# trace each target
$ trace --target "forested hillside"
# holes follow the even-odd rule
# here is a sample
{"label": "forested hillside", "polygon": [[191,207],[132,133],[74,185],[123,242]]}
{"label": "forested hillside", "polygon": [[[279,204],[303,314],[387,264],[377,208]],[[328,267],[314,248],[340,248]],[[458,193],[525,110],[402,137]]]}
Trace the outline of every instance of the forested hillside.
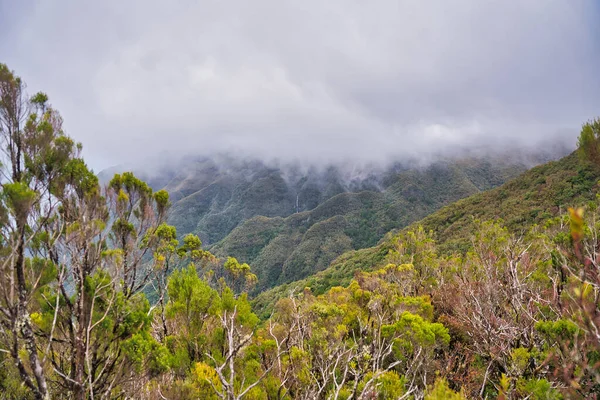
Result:
{"label": "forested hillside", "polygon": [[[222,258],[232,256],[251,265],[258,278],[254,293],[303,278],[325,269],[337,257],[345,252],[374,246],[389,231],[402,228],[455,201],[500,185],[535,164],[559,157],[565,153],[563,146],[549,146],[548,149],[532,152],[519,149],[497,153],[475,152],[480,155],[459,156],[421,166],[408,162],[352,169],[347,165],[308,168],[292,163],[267,163],[257,160],[239,160],[227,155],[208,157],[189,157],[170,164],[164,162],[149,169],[135,168],[136,174],[147,179],[151,187],[168,191],[171,195],[172,203],[167,222],[176,227],[180,238],[191,232],[199,236],[205,248]],[[108,181],[114,172],[122,172],[123,166],[100,172],[100,181]]]}
{"label": "forested hillside", "polygon": [[[258,277],[257,291],[305,277],[325,269],[333,259],[345,252],[373,246],[390,230],[401,228],[454,201],[497,186],[527,169],[530,163],[558,156],[563,150],[553,149],[547,152],[506,156],[458,158],[432,164],[426,167],[413,167],[398,165],[362,171],[350,171],[347,167],[307,168],[291,165],[269,165],[259,161],[238,161],[226,156],[187,159],[172,166],[155,168],[153,173],[140,169],[139,176],[146,176],[152,188],[168,190],[173,200],[167,221],[176,227],[180,237],[192,232],[200,237],[204,246],[220,257],[233,256],[251,265]],[[100,173],[101,181],[110,179],[110,170]],[[113,173],[122,169],[114,168]]]}
{"label": "forested hillside", "polygon": [[420,226],[427,232],[431,232],[441,254],[450,254],[456,252],[463,254],[472,248],[472,236],[478,221],[501,220],[511,233],[518,234],[525,232],[533,226],[565,213],[568,207],[585,204],[594,199],[599,189],[597,181],[600,177],[600,170],[595,165],[581,159],[576,152],[560,160],[551,162],[535,167],[516,178],[495,189],[489,190],[458,201],[435,212],[398,233],[390,232],[385,240],[376,246],[346,253],[338,258],[325,270],[306,279],[281,285],[271,290],[264,291],[257,296],[254,303],[259,310],[268,313],[277,299],[287,296],[290,291],[298,290],[310,286],[315,293],[321,293],[334,286],[348,284],[356,271],[373,269],[385,265],[387,255],[405,233]]}
{"label": "forested hillside", "polygon": [[285,218],[270,218],[259,215],[242,223],[221,241],[210,247],[212,252],[220,256],[230,255],[251,264],[259,279],[257,291],[308,276],[326,268],[333,259],[347,251],[373,246],[390,230],[403,227],[452,202],[495,186],[525,170],[525,165],[518,163],[509,163],[498,160],[468,159],[434,164],[426,168],[405,170],[400,172],[388,171],[381,179],[380,190],[366,190],[340,193],[319,204],[312,210],[293,214]]}
{"label": "forested hillside", "polygon": [[[227,155],[208,157],[188,157],[168,163],[163,160],[155,166],[117,166],[100,172],[98,176],[102,183],[108,182],[114,174],[132,170],[155,190],[165,189],[170,193],[173,203],[169,213],[169,222],[176,226],[181,235],[196,233],[208,247],[222,240],[238,226],[253,217],[283,217],[314,210],[318,220],[322,214],[339,215],[346,213],[345,207],[350,205],[349,214],[362,207],[359,193],[365,192],[376,204],[370,207],[367,200],[364,206],[366,212],[370,208],[381,213],[381,208],[387,208],[388,226],[374,233],[367,229],[351,235],[361,248],[367,246],[402,220],[397,214],[407,207],[430,209],[462,197],[497,186],[534,165],[562,156],[566,151],[561,145],[548,151],[524,152],[517,155],[505,153],[483,156],[457,157],[437,162],[425,167],[410,162],[358,168],[341,165],[303,167],[293,163],[267,163],[257,160],[239,160]],[[321,212],[314,209],[323,205]],[[324,204],[333,199],[329,205]]]}

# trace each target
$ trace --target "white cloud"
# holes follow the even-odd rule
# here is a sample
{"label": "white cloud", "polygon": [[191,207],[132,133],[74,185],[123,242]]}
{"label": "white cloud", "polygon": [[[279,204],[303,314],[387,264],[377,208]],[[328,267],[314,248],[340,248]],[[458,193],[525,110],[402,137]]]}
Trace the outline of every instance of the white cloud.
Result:
{"label": "white cloud", "polygon": [[433,153],[464,145],[531,143],[556,134],[573,143],[579,125],[600,110],[600,35],[595,23],[600,13],[596,3],[583,0],[557,1],[387,1],[246,0],[228,1],[123,1],[87,2],[38,0],[11,6],[0,18],[14,21],[0,34],[9,39],[0,44],[0,59],[21,74],[33,90],[44,89],[64,115],[69,133],[84,144],[87,156],[99,167],[162,152],[173,154],[233,150],[249,155],[328,161],[358,159],[365,161]]}

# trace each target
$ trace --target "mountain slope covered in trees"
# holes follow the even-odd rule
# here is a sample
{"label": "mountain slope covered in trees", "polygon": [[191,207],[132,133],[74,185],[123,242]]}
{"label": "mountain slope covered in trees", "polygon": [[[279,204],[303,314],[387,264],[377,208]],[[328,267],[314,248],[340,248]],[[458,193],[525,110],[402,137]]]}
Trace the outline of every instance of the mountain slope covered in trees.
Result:
{"label": "mountain slope covered in trees", "polygon": [[209,248],[219,256],[230,255],[250,264],[259,279],[258,290],[260,290],[308,276],[326,268],[332,260],[346,251],[374,246],[389,230],[403,227],[454,201],[496,186],[525,169],[524,165],[477,159],[466,159],[458,161],[436,163],[426,168],[387,173],[381,181],[381,190],[364,190],[356,192],[343,192],[328,199],[311,210],[295,213],[285,218],[257,216],[243,222],[222,240]]}
{"label": "mountain slope covered in trees", "polygon": [[[255,293],[274,286],[306,277],[324,269],[337,257],[347,251],[374,246],[389,230],[401,228],[454,201],[497,186],[524,171],[532,164],[564,154],[564,148],[558,147],[532,153],[523,150],[492,156],[459,157],[433,163],[424,167],[410,166],[410,163],[360,169],[338,166],[303,168],[296,164],[266,163],[256,160],[238,160],[227,155],[188,158],[169,166],[155,167],[153,174],[141,169],[138,175],[147,178],[151,188],[168,190],[173,200],[167,221],[176,227],[180,238],[189,233],[198,234],[204,246],[220,257],[232,256],[251,265],[258,278]],[[100,173],[105,180],[122,167]]]}
{"label": "mountain slope covered in trees", "polygon": [[[561,146],[548,152],[525,153],[512,157],[503,154],[490,157],[482,156],[458,157],[435,163],[425,168],[409,162],[394,164],[384,168],[380,166],[368,166],[357,168],[342,165],[323,167],[305,167],[292,163],[267,163],[257,160],[239,160],[227,155],[200,157],[189,157],[171,164],[160,163],[152,167],[118,166],[99,172],[100,182],[108,182],[113,174],[131,170],[146,181],[155,190],[164,189],[170,193],[172,204],[169,214],[169,221],[178,228],[180,235],[191,233],[197,234],[207,246],[211,246],[225,238],[232,230],[245,221],[256,216],[269,217],[282,217],[313,210],[340,194],[346,194],[325,208],[336,208],[336,213],[344,212],[340,208],[352,204],[354,195],[363,192],[376,193],[377,202],[386,204],[403,200],[408,203],[427,206],[431,203],[443,203],[479,191],[494,187],[519,174],[531,166],[562,155],[565,151]],[[370,234],[364,233],[365,239],[355,239],[368,242]],[[382,192],[388,192],[386,197],[380,196]]]}
{"label": "mountain slope covered in trees", "polygon": [[[477,220],[492,220],[501,219],[510,231],[518,234],[525,231],[534,225],[565,212],[567,207],[584,204],[594,199],[599,190],[600,170],[595,165],[583,160],[575,152],[557,161],[552,161],[534,168],[498,187],[457,201],[431,214],[409,226],[400,233],[415,229],[421,225],[425,231],[431,231],[442,253],[449,254],[455,251],[461,254],[471,248],[471,240]],[[398,232],[391,232],[376,246],[345,253],[333,261],[325,270],[303,280],[284,284],[259,294],[254,301],[256,306],[268,313],[277,299],[287,296],[289,292],[309,287],[316,293],[321,293],[332,287],[349,283],[356,271],[382,267],[386,262],[386,256],[398,240]]]}

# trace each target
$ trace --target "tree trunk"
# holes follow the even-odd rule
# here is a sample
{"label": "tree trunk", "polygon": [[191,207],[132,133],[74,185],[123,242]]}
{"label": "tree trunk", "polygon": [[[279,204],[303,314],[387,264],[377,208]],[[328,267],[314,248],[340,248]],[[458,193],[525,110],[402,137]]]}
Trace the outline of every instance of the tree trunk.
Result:
{"label": "tree trunk", "polygon": [[34,375],[37,385],[37,389],[35,392],[36,399],[49,399],[47,384],[37,351],[37,347],[35,337],[31,325],[27,308],[27,287],[25,275],[25,250],[24,246],[25,240],[25,225],[24,221],[17,221],[17,229],[19,234],[17,252],[17,259],[15,265],[19,295],[17,307],[17,326],[20,330],[29,356],[30,367]]}
{"label": "tree trunk", "polygon": [[85,291],[84,274],[80,265],[78,272],[78,295],[76,307],[76,313],[77,327],[75,336],[74,351],[73,355],[74,359],[75,372],[74,377],[74,398],[77,400],[85,400],[86,396],[85,383],[84,381],[86,360],[86,332],[88,325],[89,304],[87,306],[87,297]]}

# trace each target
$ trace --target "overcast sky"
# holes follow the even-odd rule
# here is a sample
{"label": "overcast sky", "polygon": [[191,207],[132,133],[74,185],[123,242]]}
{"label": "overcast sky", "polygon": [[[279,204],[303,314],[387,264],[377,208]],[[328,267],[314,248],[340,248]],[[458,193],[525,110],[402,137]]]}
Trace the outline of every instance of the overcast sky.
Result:
{"label": "overcast sky", "polygon": [[236,150],[241,154],[317,161],[399,159],[465,145],[531,143],[558,137],[573,144],[582,123],[600,113],[600,4],[597,0],[409,1],[321,0],[107,1],[0,0],[0,59],[26,80],[30,93],[43,89],[64,116],[67,133],[83,143],[86,158],[96,169],[163,152],[173,154]]}

